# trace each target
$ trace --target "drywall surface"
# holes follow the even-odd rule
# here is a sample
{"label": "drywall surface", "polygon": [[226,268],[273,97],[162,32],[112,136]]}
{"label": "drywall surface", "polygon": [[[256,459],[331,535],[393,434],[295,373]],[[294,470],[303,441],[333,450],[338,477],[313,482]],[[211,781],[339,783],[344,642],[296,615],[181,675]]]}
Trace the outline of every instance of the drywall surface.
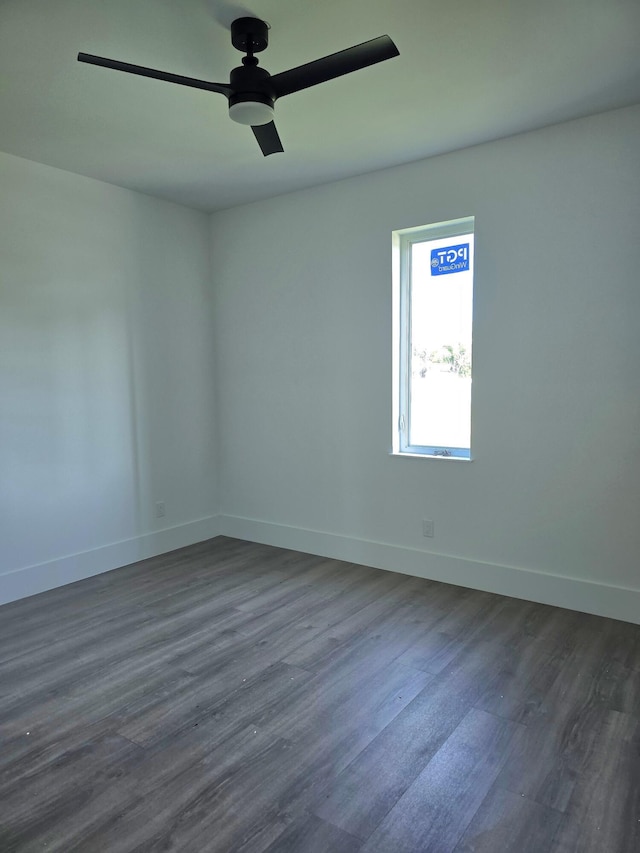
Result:
{"label": "drywall surface", "polygon": [[[593,603],[578,606],[598,612],[599,595],[632,602],[640,622],[640,333],[640,239],[640,108],[630,108],[579,120],[424,161],[212,215],[222,509],[228,532],[355,558],[356,542],[384,549],[378,563],[415,572],[446,577],[446,557],[455,561],[455,583],[495,586],[517,596],[519,588],[494,578],[536,576],[537,598],[571,606],[571,583],[559,601],[552,583],[559,578],[587,585]],[[391,457],[391,231],[472,215],[476,217],[472,463]],[[422,518],[434,519],[435,538],[422,538]],[[614,605],[605,612],[633,619],[634,613]]]}
{"label": "drywall surface", "polygon": [[[208,217],[195,211],[5,154],[0,154],[0,602],[148,555],[215,534],[215,528],[202,522],[218,512],[214,453],[213,344]],[[165,502],[165,517],[156,517],[156,502]]]}

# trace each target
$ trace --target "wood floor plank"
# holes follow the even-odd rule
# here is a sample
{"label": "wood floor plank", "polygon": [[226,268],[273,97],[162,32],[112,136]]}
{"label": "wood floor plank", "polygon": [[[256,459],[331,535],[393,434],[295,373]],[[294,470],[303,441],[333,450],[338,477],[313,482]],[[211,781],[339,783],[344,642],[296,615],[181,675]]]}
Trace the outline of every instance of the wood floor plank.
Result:
{"label": "wood floor plank", "polygon": [[0,699],[0,713],[4,715],[10,712],[12,705],[21,703],[28,697],[37,695],[44,696],[54,688],[59,691],[78,680],[83,672],[94,672],[97,662],[101,663],[107,655],[104,649],[114,650],[127,643],[127,639],[135,638],[135,643],[145,630],[152,632],[159,630],[157,619],[141,612],[122,614],[112,619],[99,620],[97,624],[77,626],[76,630],[66,632],[63,639],[54,639],[50,643],[11,658],[0,665],[0,682],[9,686]]}
{"label": "wood floor plank", "polygon": [[[271,713],[261,714],[258,723],[269,728],[276,734],[287,737],[292,743],[298,744],[311,756],[327,754],[333,779],[379,735],[427,685],[431,676],[393,663],[383,668],[358,667],[358,672],[345,670],[342,677],[319,674],[306,683],[304,692],[299,692],[299,699],[276,715]],[[314,778],[314,786],[320,781]]]}
{"label": "wood floor plank", "polygon": [[419,639],[429,634],[434,623],[442,617],[440,610],[432,611],[400,596],[393,595],[379,603],[374,603],[347,616],[339,626],[332,625],[329,629],[318,634],[286,657],[287,661],[317,671],[330,667],[345,654],[350,654],[353,648],[359,647],[363,655],[379,655],[381,660],[397,659],[399,664],[408,666],[413,669],[421,669],[408,663],[405,654],[407,649]]}
{"label": "wood floor plank", "polygon": [[563,663],[553,684],[545,697],[545,713],[530,720],[519,748],[501,772],[498,785],[562,812],[566,811],[580,773],[601,733],[606,714],[616,705],[623,673],[609,665],[606,634],[601,631],[595,633],[583,634],[579,643]]}
{"label": "wood floor plank", "polygon": [[451,736],[388,814],[362,847],[363,853],[451,853],[487,794],[508,754],[515,736],[520,732],[521,726],[486,713],[472,709]]}
{"label": "wood floor plank", "polygon": [[[140,845],[164,845],[162,849],[227,851],[248,843],[254,837],[265,838],[265,830],[273,821],[273,802],[286,802],[289,807],[318,781],[337,771],[349,757],[345,748],[363,726],[368,706],[378,706],[390,693],[394,695],[406,685],[407,675],[391,673],[371,684],[367,702],[360,701],[358,716],[355,709],[340,723],[338,743],[332,725],[312,726],[313,742],[308,736],[294,741],[279,736],[279,732],[269,725],[252,725],[231,735],[221,744],[215,720],[203,719],[195,736],[193,729],[185,731],[177,750],[169,749],[154,749],[149,761],[138,762],[126,779],[139,796],[129,807],[121,808],[115,825],[109,800],[103,819],[97,823],[88,810],[79,816],[80,833],[75,835],[72,822],[58,827],[57,832],[69,849],[96,849],[114,851],[136,849]],[[194,753],[184,749],[187,743],[195,744],[200,736],[207,744],[207,753],[194,762]],[[273,723],[279,722],[275,712],[271,717]]]}
{"label": "wood floor plank", "polygon": [[623,853],[636,853],[640,848],[640,716],[633,716],[614,711],[601,711],[604,718],[576,780],[564,817],[550,849],[555,853],[594,853],[605,850],[614,850]]}
{"label": "wood floor plank", "polygon": [[336,828],[314,816],[305,814],[295,822],[267,848],[264,853],[330,853],[357,853],[363,844],[360,840]]}
{"label": "wood floor plank", "polygon": [[238,678],[236,689],[227,678],[194,679],[178,694],[160,697],[156,704],[147,704],[137,713],[129,713],[128,718],[118,726],[118,733],[136,743],[146,746],[156,743],[168,736],[173,737],[185,730],[212,720],[216,721],[220,739],[249,724],[252,720],[269,713],[277,713],[280,707],[288,705],[294,692],[311,679],[311,673],[283,663],[277,662],[248,677]]}
{"label": "wood floor plank", "polygon": [[[225,799],[220,809],[226,816],[224,825],[214,816],[201,822],[199,827],[180,838],[178,849],[202,849],[206,839],[215,831],[221,852],[237,848],[248,853],[263,853],[266,839],[270,839],[274,826],[280,827],[282,815],[298,815],[317,795],[319,790],[338,774],[399,712],[424,683],[424,674],[397,667],[390,668],[369,680],[366,694],[335,705],[324,705],[292,726],[293,714],[283,720],[281,715],[271,715],[256,725],[256,733],[274,743],[286,743],[287,763],[277,760],[278,768],[275,773],[265,768],[259,778],[242,763],[230,775],[223,795]],[[262,783],[257,791],[254,787],[261,776]]]}
{"label": "wood floor plank", "polygon": [[475,702],[475,707],[513,721],[529,724],[536,716],[547,714],[546,699],[552,687],[557,680],[561,669],[561,662],[555,657],[549,655],[546,644],[539,642],[530,642],[522,648],[510,648],[503,657],[496,676],[487,682],[480,698]]}
{"label": "wood floor plank", "polygon": [[287,662],[312,670],[318,669],[352,642],[372,633],[379,620],[393,612],[399,605],[396,599],[380,594],[375,590],[373,600],[365,600],[364,606],[360,606],[364,601],[355,597],[353,606],[348,598],[340,603],[341,618],[331,624],[318,635],[310,639],[287,656]]}
{"label": "wood floor plank", "polygon": [[562,817],[561,813],[540,805],[527,798],[494,786],[482,803],[455,849],[454,853],[495,853],[499,851],[519,853],[548,853],[552,848],[552,843]]}
{"label": "wood floor plank", "polygon": [[141,679],[134,666],[128,676],[120,671],[104,675],[97,688],[87,691],[81,687],[71,694],[54,695],[42,703],[30,704],[8,722],[0,722],[0,779],[13,778],[18,779],[41,761],[44,753],[76,735],[81,741],[86,738],[84,730],[89,726],[95,736],[113,731],[120,725],[122,720],[139,713],[148,705],[155,705],[165,696],[179,694],[194,678],[183,672],[166,667]]}
{"label": "wood floor plank", "polygon": [[[248,815],[265,811],[272,796],[272,785],[278,781],[279,768],[289,766],[290,744],[284,739],[275,740],[269,735],[250,727],[230,739],[232,749],[223,746],[216,749],[178,775],[163,779],[163,784],[147,796],[133,801],[119,812],[117,822],[107,810],[99,821],[91,820],[91,814],[82,815],[83,829],[80,834],[73,823],[58,827],[57,834],[65,839],[66,850],[103,850],[116,853],[140,849],[188,850],[196,838],[201,850],[228,851],[242,836],[242,827]],[[138,773],[145,774],[142,766]]]}
{"label": "wood floor plank", "polygon": [[322,802],[313,809],[314,813],[358,837],[366,839],[402,796],[472,708],[484,685],[491,678],[496,666],[496,649],[492,644],[481,643],[464,655],[444,673],[435,677],[421,692],[346,769],[334,783]]}
{"label": "wood floor plank", "polygon": [[[341,720],[336,712],[339,740],[324,707],[309,724],[306,734],[291,742],[279,736],[280,716],[275,709],[262,708],[268,723],[234,732],[233,725],[227,727],[222,740],[219,717],[205,715],[197,727],[186,728],[155,744],[141,760],[137,755],[118,784],[121,790],[110,798],[104,790],[95,788],[96,807],[79,803],[75,821],[63,810],[63,821],[46,836],[50,846],[57,837],[60,850],[86,849],[127,850],[129,845],[166,844],[166,849],[202,849],[229,851],[234,844],[266,837],[280,810],[273,811],[273,800],[286,802],[289,808],[304,795],[305,788],[341,768],[350,758],[349,750],[365,729],[371,739],[404,705],[396,699],[399,691],[406,702],[412,697],[407,671],[400,669],[371,681],[366,699],[351,704]],[[424,684],[425,674],[415,673],[414,693]],[[226,719],[233,723],[239,705],[231,705]],[[214,836],[219,846],[197,846],[209,844]],[[126,792],[136,792],[128,803]],[[192,814],[200,815],[192,822]],[[279,820],[278,833],[283,829]]]}
{"label": "wood floor plank", "polygon": [[97,684],[109,684],[117,688],[119,683],[141,681],[157,672],[162,667],[166,667],[169,671],[176,668],[187,652],[202,649],[208,654],[213,654],[216,647],[222,645],[223,638],[216,636],[212,637],[206,628],[196,632],[185,631],[167,632],[164,625],[146,625],[137,632],[126,634],[113,641],[107,650],[100,647],[86,651],[78,651],[76,655],[66,658],[57,665],[42,670],[38,668],[24,676],[17,675],[15,689],[2,700],[2,714],[10,720],[24,705],[53,700],[76,696],[80,692],[84,695],[93,693]]}
{"label": "wood floor plank", "polygon": [[[13,833],[19,837],[29,834],[37,834],[41,827],[46,827],[57,820],[71,802],[74,809],[81,798],[89,799],[96,779],[104,776],[117,778],[119,767],[135,756],[139,759],[144,751],[140,747],[116,735],[106,735],[60,751],[55,756],[50,756],[47,764],[40,763],[37,771],[21,775],[19,785],[13,778],[10,787],[5,784],[2,791],[2,804],[0,811],[4,820],[11,824]],[[33,803],[38,803],[38,809],[34,814]]]}
{"label": "wood floor plank", "polygon": [[307,585],[306,590],[294,601],[276,610],[260,611],[237,626],[236,630],[246,635],[254,634],[306,617],[318,628],[333,635],[352,615],[356,615],[369,604],[382,601],[384,610],[389,608],[388,594],[398,585],[393,581],[394,575],[380,572],[372,577],[361,571],[361,567],[356,567],[351,578],[351,570],[344,572],[338,577],[327,579]]}
{"label": "wood floor plank", "polygon": [[439,673],[462,651],[469,645],[472,636],[484,622],[502,608],[504,603],[500,597],[485,593],[478,593],[473,595],[462,597],[454,607],[439,620],[431,630],[417,640],[403,655],[399,662],[432,673]]}

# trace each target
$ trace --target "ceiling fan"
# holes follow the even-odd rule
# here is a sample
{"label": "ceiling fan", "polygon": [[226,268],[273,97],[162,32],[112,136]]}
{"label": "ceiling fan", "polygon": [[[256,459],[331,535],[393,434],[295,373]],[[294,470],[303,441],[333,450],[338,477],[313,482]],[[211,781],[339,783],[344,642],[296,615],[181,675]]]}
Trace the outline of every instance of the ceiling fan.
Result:
{"label": "ceiling fan", "polygon": [[264,156],[284,150],[273,119],[275,101],[284,96],[355,71],[399,55],[397,47],[389,36],[385,35],[275,75],[258,66],[258,59],[253,55],[267,48],[269,24],[252,16],[235,19],[231,26],[231,39],[234,47],[245,54],[242,65],[231,70],[229,84],[209,82],[80,52],[78,61],[223,94],[228,98],[230,117],[235,121],[251,127]]}

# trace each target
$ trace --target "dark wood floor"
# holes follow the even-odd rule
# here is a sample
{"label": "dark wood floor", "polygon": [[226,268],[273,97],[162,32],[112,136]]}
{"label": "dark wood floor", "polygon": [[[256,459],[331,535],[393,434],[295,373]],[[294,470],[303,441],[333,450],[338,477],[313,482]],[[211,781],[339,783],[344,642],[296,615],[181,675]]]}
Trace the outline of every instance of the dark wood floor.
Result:
{"label": "dark wood floor", "polygon": [[0,851],[99,852],[134,851],[328,853],[472,852],[637,853],[640,849],[640,627],[610,620],[231,539],[218,539],[0,607]]}

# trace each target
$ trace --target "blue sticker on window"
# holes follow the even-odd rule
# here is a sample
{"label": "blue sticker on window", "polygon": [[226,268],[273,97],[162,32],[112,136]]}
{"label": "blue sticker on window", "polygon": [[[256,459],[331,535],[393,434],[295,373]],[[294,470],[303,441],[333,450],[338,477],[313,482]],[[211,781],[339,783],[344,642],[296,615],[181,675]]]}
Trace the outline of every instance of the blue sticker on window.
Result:
{"label": "blue sticker on window", "polygon": [[469,243],[465,243],[431,250],[431,274],[434,276],[455,273],[469,270]]}

